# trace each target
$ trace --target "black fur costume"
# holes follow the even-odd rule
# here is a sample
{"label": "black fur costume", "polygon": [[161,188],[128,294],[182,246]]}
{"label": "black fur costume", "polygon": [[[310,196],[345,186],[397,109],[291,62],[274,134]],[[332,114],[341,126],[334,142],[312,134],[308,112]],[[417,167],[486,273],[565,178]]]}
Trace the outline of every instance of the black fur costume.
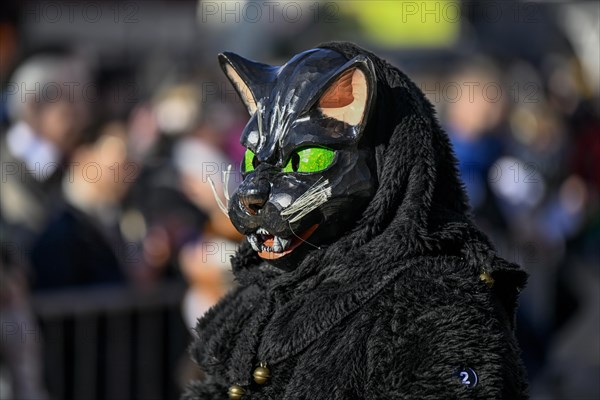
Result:
{"label": "black fur costume", "polygon": [[[231,263],[239,284],[198,322],[196,339],[192,347],[193,358],[207,375],[205,381],[191,382],[184,396],[187,400],[226,399],[228,388],[235,383],[245,389],[244,399],[505,399],[526,399],[527,386],[514,334],[514,316],[518,293],[525,283],[526,275],[519,267],[497,257],[487,238],[472,224],[465,195],[455,168],[455,159],[447,137],[436,121],[433,108],[420,91],[402,72],[376,56],[348,43],[328,43],[318,47],[337,50],[348,58],[363,54],[372,59],[377,75],[377,98],[368,131],[377,132],[375,140],[378,186],[376,193],[352,230],[328,247],[311,251],[296,269],[286,273],[263,262],[245,241]],[[272,377],[263,386],[254,383],[252,373],[261,361],[267,362]],[[468,385],[459,373],[469,371]]]}

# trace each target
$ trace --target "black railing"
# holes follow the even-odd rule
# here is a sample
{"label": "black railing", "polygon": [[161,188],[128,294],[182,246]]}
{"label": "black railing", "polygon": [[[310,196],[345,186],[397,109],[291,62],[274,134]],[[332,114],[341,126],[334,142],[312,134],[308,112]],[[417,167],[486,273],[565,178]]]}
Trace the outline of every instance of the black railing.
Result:
{"label": "black railing", "polygon": [[33,307],[39,319],[44,339],[44,363],[47,387],[53,400],[157,400],[178,398],[180,390],[177,380],[179,366],[187,355],[186,351],[190,338],[181,318],[180,303],[186,288],[183,283],[174,281],[161,284],[151,289],[142,290],[123,287],[98,288],[37,294],[33,298]]}

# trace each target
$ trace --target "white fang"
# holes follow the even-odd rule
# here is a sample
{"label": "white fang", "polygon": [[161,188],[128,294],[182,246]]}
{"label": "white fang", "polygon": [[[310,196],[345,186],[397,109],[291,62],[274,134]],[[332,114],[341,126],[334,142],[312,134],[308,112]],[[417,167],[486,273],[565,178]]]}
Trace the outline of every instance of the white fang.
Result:
{"label": "white fang", "polygon": [[281,212],[281,216],[290,223],[297,222],[316,208],[328,201],[331,196],[331,188],[328,180],[321,181],[321,177],[319,180],[298,198],[288,207]]}

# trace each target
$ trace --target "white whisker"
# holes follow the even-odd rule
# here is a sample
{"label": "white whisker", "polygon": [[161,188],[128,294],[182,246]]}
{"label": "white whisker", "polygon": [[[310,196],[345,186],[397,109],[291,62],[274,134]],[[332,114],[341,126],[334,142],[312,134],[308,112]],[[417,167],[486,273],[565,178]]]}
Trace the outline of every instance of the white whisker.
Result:
{"label": "white whisker", "polygon": [[328,201],[331,196],[331,187],[328,186],[328,180],[321,182],[321,177],[319,180],[305,192],[288,207],[281,212],[281,216],[290,223],[297,222],[316,208]]}
{"label": "white whisker", "polygon": [[227,208],[223,203],[217,192],[216,187],[212,179],[213,178],[208,177],[209,183],[218,206],[223,213],[228,217],[229,217]]}
{"label": "white whisker", "polygon": [[295,233],[291,226],[291,221],[289,224],[289,227],[292,233],[295,237],[299,239],[303,242],[308,244],[313,247],[317,249],[321,249],[322,248],[311,243],[306,240],[303,239]]}

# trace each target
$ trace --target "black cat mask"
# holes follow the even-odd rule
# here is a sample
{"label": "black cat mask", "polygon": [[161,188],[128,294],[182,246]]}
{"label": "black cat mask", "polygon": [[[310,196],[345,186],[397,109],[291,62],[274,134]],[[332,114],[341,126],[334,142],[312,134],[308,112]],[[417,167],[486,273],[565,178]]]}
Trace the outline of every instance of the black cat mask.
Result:
{"label": "black cat mask", "polygon": [[306,250],[334,240],[356,220],[373,193],[377,184],[372,150],[364,145],[371,107],[376,95],[376,78],[371,60],[362,54],[349,60],[336,51],[318,48],[299,53],[282,66],[272,66],[248,60],[232,53],[219,54],[221,67],[237,91],[250,114],[250,119],[241,136],[241,143],[247,148],[242,165],[243,181],[231,198],[228,213],[236,229],[247,236],[248,241],[261,258],[272,260],[286,258],[300,246]]}

